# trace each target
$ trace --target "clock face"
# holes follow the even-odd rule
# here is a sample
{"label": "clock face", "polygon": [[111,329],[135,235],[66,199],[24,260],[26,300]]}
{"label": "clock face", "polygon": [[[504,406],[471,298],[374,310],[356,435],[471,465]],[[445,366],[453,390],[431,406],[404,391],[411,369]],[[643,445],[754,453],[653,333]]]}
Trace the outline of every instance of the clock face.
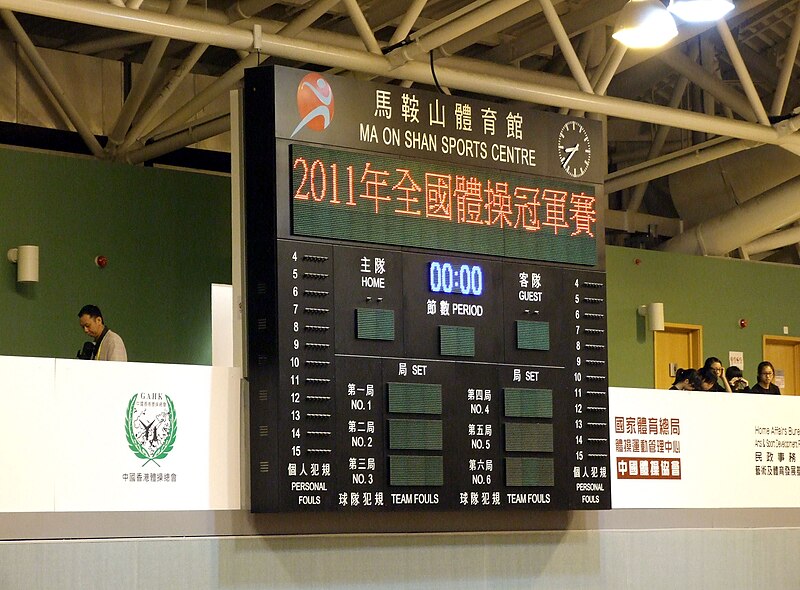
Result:
{"label": "clock face", "polygon": [[591,148],[588,134],[582,125],[576,121],[570,121],[562,127],[559,134],[558,143],[559,158],[561,165],[568,174],[573,177],[580,177],[584,175],[588,169],[591,158]]}

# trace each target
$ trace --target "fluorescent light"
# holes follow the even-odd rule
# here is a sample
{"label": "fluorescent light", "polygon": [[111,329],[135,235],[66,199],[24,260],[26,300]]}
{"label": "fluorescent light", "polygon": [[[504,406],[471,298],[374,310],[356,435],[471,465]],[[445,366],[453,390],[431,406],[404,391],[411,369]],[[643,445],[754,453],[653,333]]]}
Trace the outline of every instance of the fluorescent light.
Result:
{"label": "fluorescent light", "polygon": [[688,22],[712,22],[721,19],[734,8],[733,2],[726,0],[671,0],[668,8],[669,12]]}
{"label": "fluorescent light", "polygon": [[659,0],[630,0],[620,11],[612,37],[629,48],[650,48],[662,46],[678,34],[677,27],[671,15]]}

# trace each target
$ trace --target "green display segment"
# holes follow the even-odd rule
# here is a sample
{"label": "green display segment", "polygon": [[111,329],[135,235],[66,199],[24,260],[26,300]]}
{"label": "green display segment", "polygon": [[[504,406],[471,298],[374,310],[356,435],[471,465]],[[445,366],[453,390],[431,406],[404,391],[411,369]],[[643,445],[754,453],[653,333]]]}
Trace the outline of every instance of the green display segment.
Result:
{"label": "green display segment", "polygon": [[363,308],[356,308],[356,337],[360,339],[378,340],[385,341],[393,341],[395,337],[395,330],[394,311],[392,310]]}
{"label": "green display segment", "polygon": [[468,326],[440,326],[440,354],[444,356],[475,357],[475,331],[474,327]]}
{"label": "green display segment", "polygon": [[389,482],[391,486],[443,486],[443,460],[441,456],[421,456],[399,455],[389,455]]}
{"label": "green display segment", "polygon": [[552,390],[548,389],[504,388],[504,412],[506,417],[523,418],[553,418],[553,397]]}
{"label": "green display segment", "polygon": [[389,419],[389,448],[393,450],[442,450],[442,420],[396,419]]}
{"label": "green display segment", "polygon": [[506,459],[506,485],[510,487],[527,487],[531,486],[544,487],[550,487],[554,486],[554,461],[550,458],[524,457],[511,457]]}
{"label": "green display segment", "polygon": [[505,423],[505,450],[509,452],[532,452],[553,453],[553,424],[511,423]]}
{"label": "green display segment", "polygon": [[545,351],[550,350],[550,335],[548,322],[523,320],[516,320],[517,334],[517,348],[523,350],[538,350]]}
{"label": "green display segment", "polygon": [[592,185],[512,173],[495,169],[483,169],[455,163],[431,162],[381,154],[366,154],[293,143],[290,147],[292,171],[291,199],[292,207],[292,231],[294,235],[423,248],[593,266],[597,261],[597,202]]}
{"label": "green display segment", "polygon": [[388,412],[393,413],[402,413],[425,414],[442,415],[442,386],[438,384],[409,383],[388,382]]}

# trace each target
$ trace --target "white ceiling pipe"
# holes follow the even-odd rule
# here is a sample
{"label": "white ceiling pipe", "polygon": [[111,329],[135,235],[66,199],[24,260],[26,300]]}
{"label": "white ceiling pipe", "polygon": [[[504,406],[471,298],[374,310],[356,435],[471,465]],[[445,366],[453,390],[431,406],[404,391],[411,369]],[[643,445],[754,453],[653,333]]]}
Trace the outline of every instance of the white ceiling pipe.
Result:
{"label": "white ceiling pipe", "polygon": [[[260,58],[254,53],[245,57],[238,63],[209,85],[204,88],[169,116],[163,118],[158,124],[147,130],[147,136],[153,137],[187,121],[201,110],[225,93],[229,92],[242,79],[247,68],[257,66]],[[282,23],[276,32],[283,36],[290,37],[300,35],[327,10],[339,0],[319,0],[288,23]],[[359,41],[357,48],[362,50],[363,46]]]}
{"label": "white ceiling pipe", "polygon": [[234,49],[248,49],[252,47],[252,31],[245,31],[222,25],[181,17],[139,10],[134,11],[87,0],[1,0],[0,8],[34,15],[107,28],[114,29],[194,42],[206,42],[212,45]]}
{"label": "white ceiling pipe", "polygon": [[[708,71],[714,77],[722,77],[715,74],[719,71],[719,62],[716,54],[717,50],[715,45],[710,41],[708,33],[698,37],[699,43],[698,53],[700,57],[700,63],[704,70]],[[710,115],[716,114],[716,102],[714,97],[709,91],[703,91],[702,96],[702,100],[703,112]],[[693,45],[697,46],[698,42]]]}
{"label": "white ceiling pipe", "polygon": [[[650,152],[650,147],[653,140],[648,136],[647,140],[634,141],[625,143],[633,145],[626,145],[622,147],[617,147],[609,154],[610,160],[619,166],[627,167],[642,163],[646,161]],[[666,141],[665,148],[670,152],[683,149],[686,145],[685,141],[677,138]],[[657,157],[659,154],[652,157]]]}
{"label": "white ceiling pipe", "polygon": [[253,53],[230,69],[209,85],[204,88],[174,112],[162,120],[154,127],[146,132],[147,137],[161,133],[188,120],[223,94],[228,92],[243,78],[246,68],[258,66],[259,56]]}
{"label": "white ceiling pipe", "polygon": [[158,142],[197,127],[216,121],[220,118],[230,113],[229,105],[225,110],[209,115],[203,117],[199,117],[191,121],[170,129],[151,138],[151,142]]}
{"label": "white ceiling pipe", "polygon": [[800,243],[800,226],[796,226],[791,228],[771,234],[755,240],[742,247],[749,254],[755,254],[765,252],[782,248],[789,245]]}
{"label": "white ceiling pipe", "polygon": [[551,0],[539,0],[540,5],[548,23],[555,36],[560,49],[574,78],[577,82],[580,90],[593,95],[594,91],[579,59],[552,3]]}
{"label": "white ceiling pipe", "polygon": [[[318,0],[316,3],[298,15],[290,23],[278,23],[281,25],[273,32],[277,33],[280,32],[286,36],[293,36],[308,28],[331,8],[338,3],[339,0]],[[348,35],[339,35],[343,44],[345,39],[354,43],[351,47],[356,48],[360,48],[360,43],[354,38]],[[316,39],[321,39],[319,36],[319,31],[315,31]],[[270,32],[268,28],[266,29],[262,27],[262,31]],[[336,41],[341,41],[337,37]]]}
{"label": "white ceiling pipe", "polygon": [[138,164],[215,136],[230,130],[230,114],[226,114],[218,118],[206,123],[191,127],[185,131],[148,145],[125,155],[124,161],[131,164]]}
{"label": "white ceiling pipe", "polygon": [[408,8],[396,28],[387,45],[392,45],[405,39],[409,34],[427,2],[427,0],[414,0]]}
{"label": "white ceiling pipe", "polygon": [[800,46],[800,5],[795,6],[795,19],[790,37],[785,54],[771,108],[771,115],[780,115],[784,104],[792,72]]}
{"label": "white ceiling pipe", "polygon": [[611,58],[604,69],[601,72],[599,77],[593,85],[595,94],[605,95],[609,85],[619,66],[627,51],[627,47],[615,41]]}
{"label": "white ceiling pipe", "polygon": [[226,11],[231,22],[248,18],[275,4],[277,0],[236,0]]}
{"label": "white ceiling pipe", "polygon": [[375,54],[382,55],[381,49],[361,9],[358,4],[357,0],[341,0],[346,8],[351,20],[364,44],[368,51]]}
{"label": "white ceiling pipe", "polygon": [[[437,76],[441,84],[463,90],[555,107],[564,106],[621,118],[674,126],[679,128],[779,145],[800,151],[800,135],[781,136],[775,129],[757,124],[685,111],[676,111],[667,107],[604,96],[591,95],[574,90],[521,82],[515,77],[471,73],[467,76],[463,70],[442,65],[437,67]],[[0,0],[0,7],[43,16],[109,28],[175,38],[196,43],[205,43],[233,49],[246,49],[252,46],[253,32],[180,17],[132,11],[80,0]],[[432,80],[429,64],[422,62],[410,62],[395,69],[385,58],[362,51],[357,51],[275,35],[262,34],[262,50],[274,56],[333,67],[339,67],[370,74],[431,84]]]}
{"label": "white ceiling pipe", "polygon": [[[605,95],[609,85],[627,50],[627,47],[620,43],[615,41],[611,48],[607,52],[608,60],[604,60],[605,62],[603,68],[598,70],[592,80],[592,84],[595,94],[601,95]],[[569,111],[575,116],[583,117],[586,114],[582,111]]]}
{"label": "white ceiling pipe", "polygon": [[[667,126],[659,126],[654,137],[646,158],[646,160],[650,160],[661,155],[669,133],[672,129]],[[681,101],[688,86],[688,78],[681,76],[675,86],[669,104],[669,108],[677,108]],[[627,210],[637,212],[641,205],[648,185],[648,181],[635,186]]]}
{"label": "white ceiling pipe", "polygon": [[0,16],[27,57],[57,103],[83,140],[93,155],[98,158],[102,157],[103,152],[102,148],[86,122],[75,107],[31,40],[25,32],[13,13],[8,10],[0,10]]}
{"label": "white ceiling pipe", "polygon": [[209,46],[205,44],[197,44],[174,72],[171,78],[164,86],[158,96],[137,119],[128,134],[124,142],[120,145],[119,150],[123,151],[127,149],[142,137],[148,126],[180,84],[190,72],[205,51]]}
{"label": "white ceiling pipe", "polygon": [[[500,63],[513,63],[541,51],[555,43],[555,36],[549,26],[541,25],[528,29],[524,36],[518,36],[513,43],[504,43],[493,48],[485,54],[486,59]],[[605,26],[601,21],[612,19],[628,0],[605,0],[601,2],[591,2],[578,9],[571,8],[569,13],[563,16],[561,20],[566,30],[572,34],[576,34],[597,27],[599,22],[601,27]],[[505,26],[511,26],[520,21],[510,21]],[[450,50],[449,43],[444,49]],[[529,13],[525,18],[534,15]],[[601,38],[605,39],[605,31]]]}
{"label": "white ceiling pipe", "polygon": [[[124,102],[115,124],[108,138],[109,139],[106,149],[112,151],[122,144],[134,118],[149,90],[170,40],[164,37],[157,37],[153,41],[148,50],[140,70],[134,81],[131,89]],[[179,15],[189,0],[172,0],[166,14],[171,15]]]}
{"label": "white ceiling pipe", "polygon": [[[597,46],[595,33],[596,29],[590,29],[583,33],[575,36],[578,38],[578,44],[576,50],[581,66],[584,71],[588,71],[588,67],[589,57],[593,50]],[[595,87],[593,83],[591,87]]]}
{"label": "white ceiling pipe", "polygon": [[545,72],[521,69],[514,66],[504,65],[456,56],[440,58],[436,61],[437,74],[441,67],[449,68],[463,72],[464,75],[479,74],[504,77],[515,80],[519,83],[569,90],[578,91],[577,84],[573,78]]}
{"label": "white ceiling pipe", "polygon": [[746,97],[728,86],[719,78],[710,74],[701,66],[685,55],[676,47],[656,56],[659,60],[717,98],[720,102],[728,106],[748,121],[754,122],[758,119]]}
{"label": "white ceiling pipe", "polygon": [[641,213],[634,213],[629,211],[606,209],[604,213],[604,220],[606,228],[619,230],[630,233],[648,233],[656,226],[658,235],[663,236],[672,236],[679,235],[683,230],[683,220],[676,218],[669,218]]}
{"label": "white ceiling pipe", "polygon": [[58,47],[59,51],[73,52],[88,55],[94,55],[105,51],[126,48],[137,45],[148,43],[152,40],[151,36],[134,33],[124,33],[103,38],[65,45]]}
{"label": "white ceiling pipe", "polygon": [[643,163],[626,168],[608,175],[605,182],[605,192],[608,194],[684,170],[719,159],[728,155],[756,147],[761,144],[745,140],[733,140],[723,137],[718,137],[703,143],[656,158]]}
{"label": "white ceiling pipe", "polygon": [[[193,3],[186,6],[181,15],[189,18],[211,22],[218,24],[232,24],[229,16],[225,11],[208,7],[206,1],[201,4]],[[139,0],[141,4],[141,10],[148,12],[165,13],[169,6],[170,0]],[[266,32],[267,27],[263,27]]]}
{"label": "white ceiling pipe", "polygon": [[770,125],[768,116],[759,96],[751,77],[729,28],[726,21],[720,20],[717,24],[717,31],[718,31],[736,71],[740,82],[759,122],[764,125]]}
{"label": "white ceiling pipe", "polygon": [[437,48],[482,24],[499,16],[530,0],[495,0],[468,13],[461,17],[416,38],[413,44],[399,48],[388,54],[394,62],[400,64],[406,61],[411,61]]}
{"label": "white ceiling pipe", "polygon": [[703,222],[662,244],[661,249],[665,251],[699,255],[723,255],[772,232],[782,226],[800,219],[800,175],[713,218]]}

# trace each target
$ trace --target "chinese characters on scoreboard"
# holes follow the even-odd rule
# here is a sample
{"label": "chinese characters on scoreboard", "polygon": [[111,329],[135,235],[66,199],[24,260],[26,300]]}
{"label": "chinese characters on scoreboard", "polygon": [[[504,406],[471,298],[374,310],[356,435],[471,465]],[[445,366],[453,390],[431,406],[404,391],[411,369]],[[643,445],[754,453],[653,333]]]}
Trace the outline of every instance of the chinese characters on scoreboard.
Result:
{"label": "chinese characters on scoreboard", "polygon": [[679,456],[681,452],[680,435],[680,419],[670,417],[616,416],[614,420],[614,443],[617,454],[616,468],[618,479],[648,479],[652,480],[681,479],[681,462]]}
{"label": "chinese characters on scoreboard", "polygon": [[[523,140],[523,119],[521,113],[511,111],[500,118],[504,119],[498,124],[499,111],[489,106],[478,108],[473,118],[473,105],[457,102],[453,107],[452,113],[448,113],[447,106],[435,97],[427,106],[427,117],[420,118],[422,107],[418,96],[403,92],[400,101],[400,118],[407,124],[423,124],[432,128],[437,126],[443,128],[447,127],[448,118],[451,117],[456,131],[473,132],[473,119],[477,119],[475,128],[482,128],[484,135],[493,136],[498,134],[498,126],[504,129],[504,137],[509,139]],[[388,90],[376,89],[374,117],[391,121],[395,114],[392,102],[393,94]]]}
{"label": "chinese characters on scoreboard", "polygon": [[354,166],[351,157],[344,161],[313,159],[297,156],[294,160],[294,199],[324,206],[358,208],[380,215],[407,216],[453,223],[532,232],[567,233],[571,236],[583,235],[594,238],[597,215],[595,196],[582,192],[573,192],[543,185],[514,185],[501,177],[477,177],[472,169],[465,174],[421,170],[377,164],[369,160]]}

